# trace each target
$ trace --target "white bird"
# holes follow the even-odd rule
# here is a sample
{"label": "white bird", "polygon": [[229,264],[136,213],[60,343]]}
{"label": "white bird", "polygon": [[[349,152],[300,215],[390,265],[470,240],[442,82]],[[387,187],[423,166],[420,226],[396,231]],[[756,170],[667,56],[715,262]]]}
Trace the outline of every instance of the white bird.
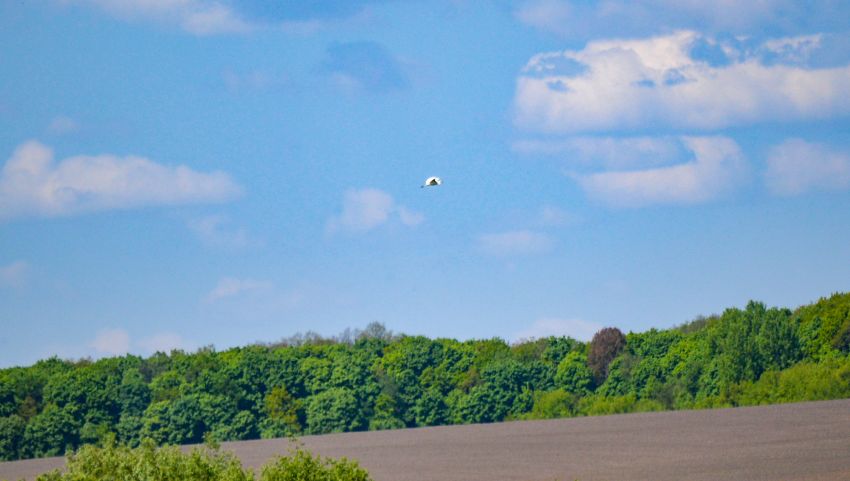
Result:
{"label": "white bird", "polygon": [[423,188],[429,186],[437,186],[441,185],[442,181],[439,177],[432,176],[427,178],[424,183],[421,187]]}

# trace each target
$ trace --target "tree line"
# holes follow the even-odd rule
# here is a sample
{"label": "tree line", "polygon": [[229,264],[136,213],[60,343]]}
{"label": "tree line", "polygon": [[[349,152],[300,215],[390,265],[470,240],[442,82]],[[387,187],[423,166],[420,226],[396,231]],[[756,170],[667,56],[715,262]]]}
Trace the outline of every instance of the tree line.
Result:
{"label": "tree line", "polygon": [[850,293],[833,295],[792,311],[755,302],[669,329],[623,334],[618,328],[601,329],[589,343],[562,336],[532,339],[510,344],[499,338],[463,341],[392,334],[379,323],[329,339],[310,332],[267,345],[254,345],[220,351],[208,347],[189,353],[177,350],[145,357],[131,356],[72,361],[51,358],[27,367],[0,369],[0,460],[60,455],[84,445],[103,446],[114,441],[121,446],[167,445],[411,427],[675,409],[705,408],[850,397]]}

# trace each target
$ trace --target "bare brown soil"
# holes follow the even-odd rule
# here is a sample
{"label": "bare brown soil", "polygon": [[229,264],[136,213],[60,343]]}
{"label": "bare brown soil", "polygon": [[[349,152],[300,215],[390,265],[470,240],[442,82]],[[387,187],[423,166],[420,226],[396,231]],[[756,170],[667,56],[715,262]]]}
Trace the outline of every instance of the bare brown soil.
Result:
{"label": "bare brown soil", "polygon": [[[356,459],[369,471],[375,481],[488,481],[501,480],[550,481],[649,480],[653,481],[718,480],[778,481],[793,480],[850,480],[850,400],[831,401],[730,409],[636,414],[540,421],[511,422],[483,425],[449,426],[376,432],[334,434],[300,438],[309,450],[328,456]],[[290,446],[288,440],[258,440],[223,444],[222,448],[234,451],[247,466],[259,467],[276,455],[285,454]],[[34,478],[37,474],[63,465],[63,458],[45,459],[0,463],[0,479]]]}

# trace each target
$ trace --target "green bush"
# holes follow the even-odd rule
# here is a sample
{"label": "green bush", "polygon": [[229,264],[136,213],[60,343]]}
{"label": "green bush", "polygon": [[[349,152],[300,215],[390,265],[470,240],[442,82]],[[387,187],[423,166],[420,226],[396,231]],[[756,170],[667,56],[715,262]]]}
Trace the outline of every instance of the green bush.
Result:
{"label": "green bush", "polygon": [[268,464],[262,469],[260,481],[367,481],[371,479],[366,471],[355,462],[342,458],[337,460],[313,455],[306,451],[297,448],[291,456],[278,458],[275,462]]}
{"label": "green bush", "polygon": [[577,411],[578,396],[563,389],[557,389],[552,391],[537,394],[531,413],[525,418],[536,419],[546,419],[568,417],[575,416]]}
{"label": "green bush", "polygon": [[248,481],[254,479],[253,473],[242,468],[240,461],[231,454],[214,450],[196,449],[189,453],[184,453],[177,447],[156,448],[152,441],[146,440],[139,448],[118,447],[109,442],[102,448],[91,446],[84,446],[77,452],[68,456],[65,473],[57,470],[39,476],[36,481],[91,481],[96,480],[135,481],[164,480],[181,481],[185,480],[212,481]]}
{"label": "green bush", "polygon": [[737,405],[755,405],[846,398],[850,397],[850,357],[842,359],[832,359],[819,363],[802,363],[782,371],[767,371],[756,383],[745,383],[739,386],[731,401]]}
{"label": "green bush", "polygon": [[[143,481],[156,480],[179,481],[257,481],[254,471],[243,467],[240,461],[231,453],[219,451],[217,447],[197,448],[186,454],[175,446],[158,448],[151,440],[145,440],[139,448],[117,447],[112,440],[108,440],[103,447],[85,446],[75,453],[68,456],[65,472],[57,470],[37,476],[37,481]],[[289,456],[276,459],[262,468],[259,481],[371,481],[368,473],[355,462],[344,458],[334,459],[317,456],[297,447]]]}
{"label": "green bush", "polygon": [[632,393],[622,396],[590,396],[583,398],[579,404],[579,412],[584,415],[593,416],[639,412],[660,411],[665,407],[658,401],[647,399],[639,399]]}

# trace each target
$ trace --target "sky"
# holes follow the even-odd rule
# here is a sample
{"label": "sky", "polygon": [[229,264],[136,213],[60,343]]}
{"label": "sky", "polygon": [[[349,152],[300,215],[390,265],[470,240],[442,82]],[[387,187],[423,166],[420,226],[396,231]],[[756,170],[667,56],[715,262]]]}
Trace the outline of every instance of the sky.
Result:
{"label": "sky", "polygon": [[[0,367],[27,365],[52,355],[71,359],[272,342],[308,329],[328,336],[379,321],[392,331],[435,337],[520,339],[560,334],[587,341],[601,327],[615,326],[627,332],[670,327],[753,300],[792,308],[850,288],[850,5],[840,0],[791,1],[602,0],[440,1],[33,0],[0,2]],[[427,176],[442,177],[441,187],[419,188]]]}

